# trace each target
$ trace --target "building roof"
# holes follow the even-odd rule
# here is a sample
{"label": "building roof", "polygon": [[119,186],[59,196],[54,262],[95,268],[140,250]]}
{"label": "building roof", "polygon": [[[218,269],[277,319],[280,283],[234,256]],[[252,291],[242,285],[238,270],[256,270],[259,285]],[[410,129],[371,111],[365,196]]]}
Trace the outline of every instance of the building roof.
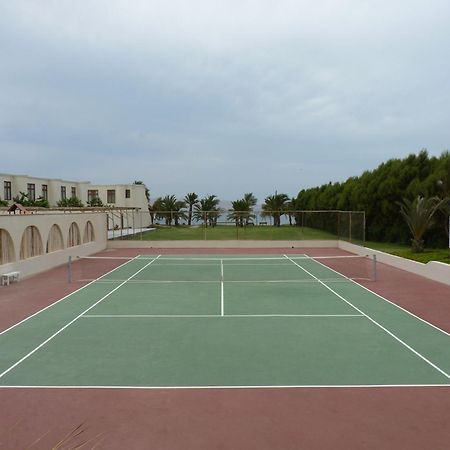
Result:
{"label": "building roof", "polygon": [[14,203],[8,208],[8,212],[13,212],[15,213],[18,209],[19,213],[27,214],[30,214],[31,212],[27,210],[24,206],[18,203]]}

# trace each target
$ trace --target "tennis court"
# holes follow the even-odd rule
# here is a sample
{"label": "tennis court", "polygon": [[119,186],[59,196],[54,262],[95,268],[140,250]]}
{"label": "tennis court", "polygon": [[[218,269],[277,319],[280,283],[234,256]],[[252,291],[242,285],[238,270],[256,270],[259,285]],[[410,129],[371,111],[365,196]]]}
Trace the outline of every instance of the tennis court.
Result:
{"label": "tennis court", "polygon": [[73,261],[70,277],[91,281],[73,293],[1,333],[0,385],[4,387],[66,387],[207,388],[325,386],[449,386],[450,372],[450,335],[355,282],[352,278],[370,279],[374,275],[370,258],[313,258],[302,255],[217,255],[143,256],[111,260],[113,268],[100,275],[96,272],[108,259],[95,258]]}

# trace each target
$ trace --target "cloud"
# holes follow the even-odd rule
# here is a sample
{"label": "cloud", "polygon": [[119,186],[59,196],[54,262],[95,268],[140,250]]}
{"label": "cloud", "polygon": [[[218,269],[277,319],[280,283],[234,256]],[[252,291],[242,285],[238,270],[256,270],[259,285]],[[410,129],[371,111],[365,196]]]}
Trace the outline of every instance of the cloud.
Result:
{"label": "cloud", "polygon": [[[276,189],[295,195],[301,188],[358,174],[391,157],[401,156],[425,147],[436,154],[449,147],[449,63],[446,54],[450,36],[446,21],[450,11],[448,2],[346,0],[334,1],[200,1],[184,2],[97,0],[88,3],[75,1],[19,1],[3,3],[0,18],[0,90],[0,148],[3,171],[32,173],[39,168],[41,175],[76,179],[79,172],[97,182],[125,182],[141,178],[157,193],[197,191],[232,199],[253,190],[261,199]],[[8,154],[21,151],[21,169]],[[26,155],[40,154],[39,161]]]}

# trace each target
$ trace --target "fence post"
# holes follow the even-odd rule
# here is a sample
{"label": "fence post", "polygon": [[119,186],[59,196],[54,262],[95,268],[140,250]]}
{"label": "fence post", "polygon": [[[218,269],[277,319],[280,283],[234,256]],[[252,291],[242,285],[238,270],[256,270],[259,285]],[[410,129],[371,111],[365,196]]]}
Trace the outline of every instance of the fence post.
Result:
{"label": "fence post", "polygon": [[366,235],[366,218],[365,211],[363,211],[363,244],[365,247]]}
{"label": "fence post", "polygon": [[373,281],[377,281],[377,261],[376,254],[374,254],[373,257]]}
{"label": "fence post", "polygon": [[72,258],[70,255],[68,258],[68,283],[72,283]]}
{"label": "fence post", "polygon": [[352,214],[350,210],[349,215],[349,241],[351,244],[352,240]]}

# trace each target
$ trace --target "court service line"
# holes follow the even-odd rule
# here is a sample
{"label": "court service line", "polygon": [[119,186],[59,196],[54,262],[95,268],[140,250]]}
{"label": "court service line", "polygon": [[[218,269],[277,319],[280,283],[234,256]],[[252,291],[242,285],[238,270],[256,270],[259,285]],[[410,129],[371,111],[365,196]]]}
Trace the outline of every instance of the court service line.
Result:
{"label": "court service line", "polygon": [[222,259],[220,260],[221,264],[221,316],[224,316],[224,268],[223,261]]}
{"label": "court service line", "polygon": [[312,318],[333,317],[331,318],[340,317],[366,317],[361,314],[229,314],[225,315],[221,314],[190,315],[174,314],[157,315],[155,314],[120,314],[85,314],[80,318],[154,318],[219,318],[223,317],[228,318],[244,318],[248,317],[252,318],[254,317],[258,318],[271,317],[299,317]]}
{"label": "court service line", "polygon": [[[86,309],[72,320],[53,334],[39,345],[7,369],[0,374],[0,379],[9,372],[16,367],[58,335],[72,324],[87,312],[89,311],[125,284],[126,282],[134,277],[158,259],[160,255],[152,260],[128,278],[128,279],[117,286],[112,290],[105,295],[92,305]],[[135,257],[133,260],[137,260]]]}
{"label": "court service line", "polygon": [[[92,284],[99,281],[104,277],[121,268],[133,261],[139,260],[139,254],[137,256],[131,259],[127,257],[127,262],[109,271],[96,279],[92,280],[88,283],[54,302],[41,309],[6,329],[0,332],[0,336],[25,322],[44,311],[52,307],[62,301],[82,290],[86,288]],[[122,281],[108,281],[108,283],[119,283]]]}
{"label": "court service line", "polygon": [[[381,299],[393,306],[412,316],[422,322],[428,325],[446,335],[450,337],[450,333],[444,330],[411,312],[401,306],[372,290],[350,278],[344,275],[340,274],[337,271],[314,259],[314,261],[333,272],[339,275],[349,281]],[[334,280],[329,280],[330,282],[334,282]]]}
{"label": "court service line", "polygon": [[298,264],[288,256],[283,255],[288,259],[294,264],[308,274],[314,278],[327,289],[356,310],[357,311],[362,314],[370,321],[380,328],[404,346],[409,350],[428,364],[447,378],[450,379],[450,375],[412,347],[405,342],[374,319],[353,304],[338,293],[325,283],[323,282],[305,268]]}
{"label": "court service line", "polygon": [[[166,255],[161,258],[160,262],[161,261],[218,261],[222,260],[227,261],[238,261],[271,260],[275,260],[282,261],[285,259],[281,256],[269,257],[261,257],[257,256],[253,257],[227,257],[226,255],[214,257],[169,257]],[[149,259],[147,258],[140,258],[143,259]],[[307,257],[305,254],[305,260]]]}

